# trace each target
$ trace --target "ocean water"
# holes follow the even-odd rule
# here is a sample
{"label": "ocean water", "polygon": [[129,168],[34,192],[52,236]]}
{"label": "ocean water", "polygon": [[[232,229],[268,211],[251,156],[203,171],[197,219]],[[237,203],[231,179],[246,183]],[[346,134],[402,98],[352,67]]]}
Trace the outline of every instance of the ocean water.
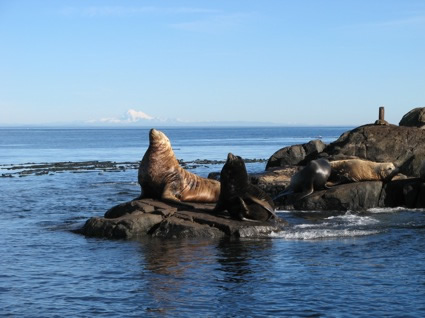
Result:
{"label": "ocean water", "polygon": [[[257,239],[189,240],[165,240],[148,238],[138,241],[110,240],[86,237],[71,232],[93,216],[101,216],[112,206],[136,197],[140,191],[137,181],[137,169],[129,168],[109,171],[101,168],[89,170],[51,171],[41,174],[18,174],[23,168],[12,170],[16,165],[65,162],[101,161],[138,162],[148,147],[148,129],[10,129],[2,128],[0,132],[0,175],[9,176],[0,178],[0,317],[310,317],[425,317],[425,210],[375,209],[361,213],[350,212],[328,216],[315,212],[277,212],[291,224],[284,231]],[[282,147],[320,138],[325,142],[334,141],[349,127],[288,128],[270,127],[263,128],[161,128],[169,137],[178,158],[187,161],[203,159],[224,161],[229,151],[248,159],[266,159]],[[222,164],[193,164],[191,171],[204,176],[213,171],[220,171]],[[265,161],[246,164],[250,172],[262,171],[266,165]]]}

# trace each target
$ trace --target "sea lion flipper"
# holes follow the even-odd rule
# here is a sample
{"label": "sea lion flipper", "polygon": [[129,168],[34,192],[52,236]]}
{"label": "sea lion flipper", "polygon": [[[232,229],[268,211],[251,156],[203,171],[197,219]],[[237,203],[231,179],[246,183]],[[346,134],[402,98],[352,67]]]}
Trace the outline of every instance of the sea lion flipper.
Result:
{"label": "sea lion flipper", "polygon": [[313,193],[314,191],[313,186],[312,188],[302,193],[301,194],[298,198],[298,200],[304,199],[305,198]]}
{"label": "sea lion flipper", "polygon": [[290,195],[294,193],[294,190],[291,188],[287,188],[289,189],[286,189],[273,198],[273,201],[277,200],[278,198],[282,198],[281,197]]}
{"label": "sea lion flipper", "polygon": [[263,208],[267,210],[271,213],[274,214],[274,209],[270,203],[266,201],[255,197],[251,195],[248,195],[247,198],[252,201],[263,207]]}
{"label": "sea lion flipper", "polygon": [[246,203],[243,199],[244,198],[239,197],[237,198],[240,204],[240,208],[239,211],[238,216],[240,220],[244,220],[248,219],[245,217],[249,215],[249,209]]}
{"label": "sea lion flipper", "polygon": [[176,197],[176,196],[166,189],[165,188],[161,197],[161,201],[168,203],[169,203],[180,206],[180,207],[188,209],[192,209],[194,208],[192,205],[184,203]]}

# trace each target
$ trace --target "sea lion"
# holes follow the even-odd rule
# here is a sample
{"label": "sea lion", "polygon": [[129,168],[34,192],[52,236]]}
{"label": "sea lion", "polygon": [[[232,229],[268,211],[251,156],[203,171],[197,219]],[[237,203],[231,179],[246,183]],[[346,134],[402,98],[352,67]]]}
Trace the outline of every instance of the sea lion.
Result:
{"label": "sea lion", "polygon": [[313,160],[308,163],[303,169],[296,173],[291,177],[290,185],[282,192],[273,199],[275,200],[283,196],[290,195],[296,193],[301,193],[297,199],[299,200],[308,196],[318,189],[326,188],[326,183],[331,173],[331,167],[328,160],[324,158],[320,158],[322,159]]}
{"label": "sea lion", "polygon": [[220,193],[220,181],[203,178],[187,171],[180,166],[176,158],[170,142],[167,136],[159,130],[151,129],[149,133],[149,146],[140,164],[138,172],[138,183],[140,184],[142,191],[140,198],[153,198],[175,203],[179,203],[183,201],[192,202],[212,203],[217,201]]}
{"label": "sea lion", "polygon": [[221,171],[220,176],[221,190],[219,199],[214,210],[217,212],[227,210],[232,218],[239,220],[248,220],[265,221],[277,217],[274,211],[274,204],[271,198],[262,190],[249,182],[249,179],[245,164],[242,158],[229,153],[226,162]]}
{"label": "sea lion", "polygon": [[326,185],[333,185],[350,182],[371,181],[382,181],[389,182],[398,172],[398,171],[392,162],[384,162],[382,163],[359,159],[346,159],[343,160],[330,161],[332,171],[331,172],[330,182]]}

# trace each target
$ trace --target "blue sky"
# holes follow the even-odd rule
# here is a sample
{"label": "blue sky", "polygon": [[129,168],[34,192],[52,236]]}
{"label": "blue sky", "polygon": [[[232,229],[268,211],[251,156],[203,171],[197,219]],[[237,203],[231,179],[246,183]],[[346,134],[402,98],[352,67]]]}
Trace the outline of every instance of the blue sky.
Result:
{"label": "blue sky", "polygon": [[372,122],[377,119],[379,106],[385,105],[387,120],[396,125],[406,112],[415,107],[425,107],[425,1],[402,0],[288,1],[283,0],[171,1],[40,1],[0,0],[0,124],[27,124],[93,122],[103,119],[124,119],[129,110],[146,113],[147,117],[180,119],[185,122],[226,121],[249,121],[272,122],[284,125],[358,125]]}

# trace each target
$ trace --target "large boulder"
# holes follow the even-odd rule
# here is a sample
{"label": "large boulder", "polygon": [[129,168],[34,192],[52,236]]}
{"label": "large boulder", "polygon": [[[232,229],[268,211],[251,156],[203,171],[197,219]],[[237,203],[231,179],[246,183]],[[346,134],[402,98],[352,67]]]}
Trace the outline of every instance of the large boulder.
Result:
{"label": "large boulder", "polygon": [[285,147],[279,150],[272,155],[269,159],[266,166],[266,170],[275,167],[282,167],[290,165],[297,165],[302,164],[309,161],[321,153],[326,146],[322,141],[317,139],[318,140],[313,140],[305,144],[302,144]]}
{"label": "large boulder", "polygon": [[425,130],[416,128],[391,125],[365,125],[354,129],[345,133],[338,139],[327,146],[319,156],[327,157],[331,160],[354,158],[359,158],[379,162],[391,162],[400,168],[400,172],[408,176],[419,176],[419,172],[422,161],[425,159]]}
{"label": "large boulder", "polygon": [[425,107],[421,107],[423,108],[415,108],[413,109],[403,116],[399,123],[399,126],[416,127],[421,128],[425,128]]}
{"label": "large boulder", "polygon": [[291,210],[305,210],[309,211],[313,210],[320,211],[361,211],[380,206],[379,205],[382,188],[382,182],[378,181],[369,181],[367,182],[349,183],[333,187],[328,190],[316,191],[312,194],[300,200],[297,199],[297,195],[294,195],[281,198],[277,204],[280,209]]}

